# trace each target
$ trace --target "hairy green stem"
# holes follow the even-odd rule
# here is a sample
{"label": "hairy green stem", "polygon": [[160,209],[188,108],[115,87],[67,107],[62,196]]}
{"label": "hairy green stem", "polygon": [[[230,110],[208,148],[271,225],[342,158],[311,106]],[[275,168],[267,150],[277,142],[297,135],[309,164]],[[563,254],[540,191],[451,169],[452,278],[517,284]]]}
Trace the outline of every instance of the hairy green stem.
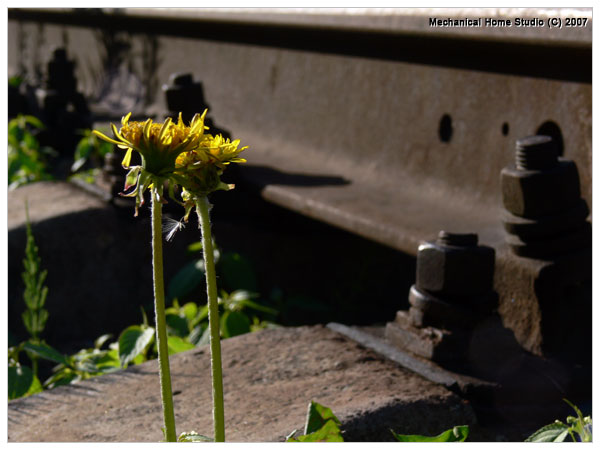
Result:
{"label": "hairy green stem", "polygon": [[163,267],[162,236],[162,203],[156,198],[159,193],[156,188],[152,188],[151,192],[152,200],[152,233],[153,269],[155,308],[156,338],[157,342],[161,396],[163,406],[165,435],[167,442],[177,442],[176,432],[168,353],[165,309]]}
{"label": "hairy green stem", "polygon": [[206,278],[209,313],[210,342],[211,358],[212,382],[213,412],[214,436],[215,442],[225,442],[224,408],[222,370],[218,302],[216,278],[209,212],[209,203],[207,197],[205,196],[196,200],[196,207],[201,229]]}

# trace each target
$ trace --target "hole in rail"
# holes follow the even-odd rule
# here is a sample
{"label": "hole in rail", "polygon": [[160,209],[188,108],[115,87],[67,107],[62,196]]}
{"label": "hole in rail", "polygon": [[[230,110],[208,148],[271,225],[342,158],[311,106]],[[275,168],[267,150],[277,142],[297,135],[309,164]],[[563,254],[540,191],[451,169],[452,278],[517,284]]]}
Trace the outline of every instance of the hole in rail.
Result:
{"label": "hole in rail", "polygon": [[558,124],[553,121],[549,120],[541,124],[538,128],[536,132],[537,135],[546,135],[551,137],[555,143],[559,156],[563,156],[564,152],[564,142],[562,133],[560,128]]}
{"label": "hole in rail", "polygon": [[440,140],[443,142],[450,142],[453,132],[452,123],[452,117],[448,114],[444,114],[440,120],[438,132]]}

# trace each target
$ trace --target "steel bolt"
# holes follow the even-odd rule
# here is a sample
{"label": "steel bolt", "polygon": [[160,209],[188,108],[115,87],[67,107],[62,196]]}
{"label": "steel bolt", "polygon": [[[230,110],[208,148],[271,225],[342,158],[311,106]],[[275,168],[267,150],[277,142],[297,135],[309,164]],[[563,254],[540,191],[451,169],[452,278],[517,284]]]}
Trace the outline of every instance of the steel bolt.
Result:
{"label": "steel bolt", "polygon": [[501,173],[501,183],[504,208],[518,217],[533,218],[555,214],[575,205],[580,198],[580,186],[579,177],[576,165],[572,161],[557,157],[557,150],[550,136],[530,136],[517,141],[515,165],[504,168]]}
{"label": "steel bolt", "polygon": [[182,112],[182,117],[185,122],[190,122],[195,113],[204,111],[208,106],[205,101],[204,96],[202,82],[193,82],[193,75],[190,73],[175,73],[170,76],[169,84],[161,86],[166,95],[167,107],[171,113],[177,113]]}

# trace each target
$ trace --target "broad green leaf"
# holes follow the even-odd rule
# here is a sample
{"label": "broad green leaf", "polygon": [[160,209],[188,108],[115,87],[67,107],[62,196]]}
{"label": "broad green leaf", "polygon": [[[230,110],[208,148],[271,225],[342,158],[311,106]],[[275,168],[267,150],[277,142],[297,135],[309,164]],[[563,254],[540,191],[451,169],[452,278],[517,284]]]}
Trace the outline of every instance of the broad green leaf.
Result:
{"label": "broad green leaf", "polygon": [[171,335],[167,339],[168,347],[168,351],[169,355],[174,354],[185,351],[195,348],[195,345],[177,336]]}
{"label": "broad green leaf", "polygon": [[122,332],[118,339],[119,347],[119,357],[122,367],[124,367],[135,358],[144,351],[154,338],[154,329],[150,327],[145,329],[139,326],[135,325],[127,328]]}
{"label": "broad green leaf", "polygon": [[569,427],[565,424],[559,421],[555,421],[557,422],[544,426],[535,432],[524,441],[526,442],[563,442],[568,435]]}
{"label": "broad green leaf", "polygon": [[179,442],[214,442],[214,439],[206,436],[201,435],[194,431],[190,431],[192,432],[184,432],[180,434],[177,440]]}
{"label": "broad green leaf", "polygon": [[24,344],[24,350],[34,354],[39,357],[48,360],[61,364],[69,365],[68,359],[63,355],[55,349],[44,343],[38,343],[36,344],[29,341]]}
{"label": "broad green leaf", "polygon": [[191,322],[196,316],[198,312],[198,306],[196,303],[192,302],[188,302],[182,307],[183,311],[184,314],[187,320]]}
{"label": "broad green leaf", "polygon": [[29,395],[42,391],[42,387],[37,377],[34,375],[32,370],[28,367],[19,365],[20,366],[8,366],[8,399],[10,400]]}
{"label": "broad green leaf", "polygon": [[166,314],[166,322],[168,329],[169,333],[181,337],[186,337],[190,331],[188,327],[188,324],[186,319],[175,314]]}
{"label": "broad green leaf", "polygon": [[189,263],[179,270],[171,280],[168,286],[168,295],[169,299],[178,298],[182,300],[204,282],[205,277],[204,272],[204,261],[201,259]]}
{"label": "broad green leaf", "polygon": [[251,332],[250,331],[251,322],[248,317],[244,313],[236,311],[225,311],[222,317],[221,322],[221,332],[223,337],[227,338]]}
{"label": "broad green leaf", "polygon": [[258,286],[257,280],[253,266],[247,258],[235,252],[225,252],[220,259],[218,268],[224,286],[230,290],[243,289],[251,291],[258,291]]}
{"label": "broad green leaf", "polygon": [[396,439],[401,442],[464,442],[468,436],[469,430],[469,426],[456,426],[451,429],[447,430],[440,434],[432,437],[419,435],[404,435],[395,433],[393,430],[390,430]]}
{"label": "broad green leaf", "polygon": [[331,409],[313,401],[309,403],[305,427],[304,434],[307,435],[316,431],[323,427],[323,426],[327,421],[331,420],[339,426],[341,425],[340,421],[333,413]]}
{"label": "broad green leaf", "polygon": [[286,442],[345,442],[341,434],[339,427],[334,420],[328,420],[322,427],[312,433],[297,437],[298,438],[291,438]]}

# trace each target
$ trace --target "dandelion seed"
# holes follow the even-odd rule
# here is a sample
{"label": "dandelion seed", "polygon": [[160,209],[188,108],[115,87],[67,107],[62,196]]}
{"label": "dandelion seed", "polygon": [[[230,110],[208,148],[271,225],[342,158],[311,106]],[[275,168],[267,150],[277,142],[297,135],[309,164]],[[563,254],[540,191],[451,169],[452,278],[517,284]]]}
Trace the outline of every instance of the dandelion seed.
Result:
{"label": "dandelion seed", "polygon": [[179,231],[186,227],[182,219],[178,221],[167,216],[166,215],[163,225],[163,233],[166,235],[165,240],[170,242],[178,230]]}

